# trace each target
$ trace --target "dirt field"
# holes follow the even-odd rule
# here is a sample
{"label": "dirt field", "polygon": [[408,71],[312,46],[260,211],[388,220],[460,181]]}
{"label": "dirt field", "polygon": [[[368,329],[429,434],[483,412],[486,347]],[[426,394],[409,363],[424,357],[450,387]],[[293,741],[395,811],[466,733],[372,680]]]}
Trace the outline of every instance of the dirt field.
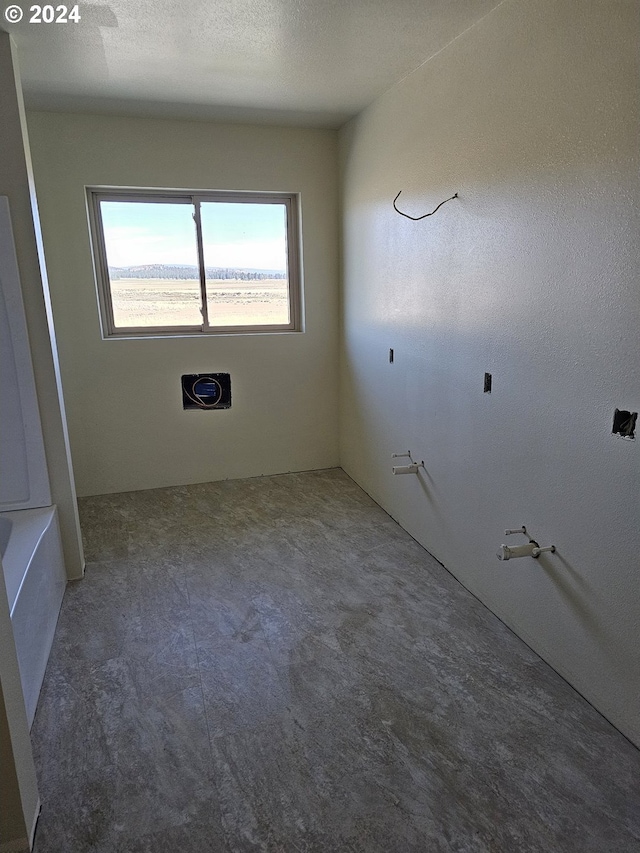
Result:
{"label": "dirt field", "polygon": [[[115,325],[119,328],[138,326],[200,325],[202,321],[200,310],[200,285],[196,280],[120,279],[111,282]],[[208,280],[207,287],[210,324],[223,326],[265,324],[285,324],[289,322],[289,313],[286,280],[267,280],[251,282],[236,280]]]}

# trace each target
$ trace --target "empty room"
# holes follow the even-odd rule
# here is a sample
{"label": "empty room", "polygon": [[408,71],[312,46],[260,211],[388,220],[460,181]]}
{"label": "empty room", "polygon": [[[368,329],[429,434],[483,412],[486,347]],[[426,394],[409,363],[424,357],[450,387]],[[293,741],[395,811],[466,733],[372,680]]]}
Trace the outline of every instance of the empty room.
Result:
{"label": "empty room", "polygon": [[109,4],[32,5],[6,2],[0,10],[0,458],[0,853],[637,853],[640,849],[640,426],[640,286],[640,4],[635,0],[199,0],[187,3],[116,0]]}

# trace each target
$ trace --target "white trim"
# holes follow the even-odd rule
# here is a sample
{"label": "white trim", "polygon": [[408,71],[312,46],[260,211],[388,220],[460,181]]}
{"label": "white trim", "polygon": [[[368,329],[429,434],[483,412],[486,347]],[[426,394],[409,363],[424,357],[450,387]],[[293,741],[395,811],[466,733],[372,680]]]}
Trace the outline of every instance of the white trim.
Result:
{"label": "white trim", "polygon": [[38,798],[35,811],[29,836],[30,841],[30,845],[28,849],[30,851],[34,844],[37,827],[41,812],[41,801],[39,797]]}

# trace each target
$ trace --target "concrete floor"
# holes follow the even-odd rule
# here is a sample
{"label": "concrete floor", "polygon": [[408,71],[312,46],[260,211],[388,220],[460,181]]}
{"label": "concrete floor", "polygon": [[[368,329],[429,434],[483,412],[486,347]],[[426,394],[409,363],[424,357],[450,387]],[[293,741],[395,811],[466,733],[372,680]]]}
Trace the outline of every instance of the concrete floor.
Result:
{"label": "concrete floor", "polygon": [[249,853],[413,853],[501,853],[578,851],[585,853],[640,851],[640,753],[441,567],[339,469],[90,498],[79,502],[88,558],[86,579],[68,587],[32,733],[43,803],[35,850],[39,853]]}

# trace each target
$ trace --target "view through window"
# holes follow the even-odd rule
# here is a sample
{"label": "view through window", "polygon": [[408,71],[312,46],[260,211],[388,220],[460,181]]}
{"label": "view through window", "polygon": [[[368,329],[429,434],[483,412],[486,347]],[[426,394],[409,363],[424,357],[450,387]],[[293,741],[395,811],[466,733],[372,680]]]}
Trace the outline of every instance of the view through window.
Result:
{"label": "view through window", "polygon": [[104,335],[129,334],[296,330],[300,328],[296,197],[264,194],[253,195],[223,194],[146,193],[127,190],[89,190],[89,207]]}

